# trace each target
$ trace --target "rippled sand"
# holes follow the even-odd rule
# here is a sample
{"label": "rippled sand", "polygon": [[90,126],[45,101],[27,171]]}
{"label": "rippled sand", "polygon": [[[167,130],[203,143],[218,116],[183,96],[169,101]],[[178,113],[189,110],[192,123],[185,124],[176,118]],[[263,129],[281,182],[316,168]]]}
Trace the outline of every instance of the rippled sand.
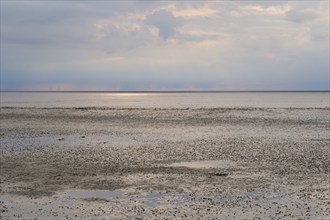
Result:
{"label": "rippled sand", "polygon": [[157,219],[174,218],[203,219],[218,218],[278,218],[295,219],[309,217],[313,219],[329,219],[330,213],[329,203],[330,197],[329,185],[330,157],[329,108],[133,108],[9,108],[1,108],[1,176],[0,214],[3,219],[51,218],[56,219],[108,218],[113,219],[138,218]]}

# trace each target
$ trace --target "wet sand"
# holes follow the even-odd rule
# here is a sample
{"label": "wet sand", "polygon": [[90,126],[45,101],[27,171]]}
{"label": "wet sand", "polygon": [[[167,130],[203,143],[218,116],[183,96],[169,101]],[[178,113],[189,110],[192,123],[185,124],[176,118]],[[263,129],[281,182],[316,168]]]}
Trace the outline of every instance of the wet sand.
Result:
{"label": "wet sand", "polygon": [[1,108],[1,159],[1,175],[0,214],[3,219],[87,219],[128,219],[132,218],[151,219],[231,219],[268,218],[281,219],[330,219],[330,193],[329,189],[330,157],[330,108],[126,108]]}

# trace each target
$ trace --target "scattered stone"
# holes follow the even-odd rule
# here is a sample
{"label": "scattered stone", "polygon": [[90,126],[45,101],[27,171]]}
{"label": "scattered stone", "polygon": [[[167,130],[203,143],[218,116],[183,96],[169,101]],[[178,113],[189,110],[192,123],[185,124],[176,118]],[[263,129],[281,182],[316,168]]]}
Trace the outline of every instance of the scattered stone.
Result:
{"label": "scattered stone", "polygon": [[[2,128],[10,138],[1,137],[1,149],[0,160],[2,164],[0,186],[1,190],[0,215],[3,219],[11,219],[14,214],[25,219],[42,219],[53,218],[51,208],[56,214],[58,219],[74,218],[76,213],[79,219],[95,218],[94,214],[100,218],[121,219],[169,219],[174,218],[201,219],[243,219],[250,216],[260,216],[260,219],[287,218],[289,212],[293,217],[307,216],[314,220],[329,215],[328,184],[329,159],[328,126],[328,109],[248,109],[243,111],[239,109],[192,109],[184,114],[178,110],[159,109],[153,110],[146,109],[130,111],[113,109],[109,111],[98,110],[84,117],[93,122],[93,126],[86,125],[86,120],[77,118],[74,110],[64,110],[68,117],[58,117],[54,126],[48,126],[57,115],[58,109],[38,109],[43,115],[52,117],[34,118],[29,109],[7,109],[19,112],[21,122],[34,120],[35,128],[18,127],[13,133],[12,125],[17,119],[10,114],[0,115],[7,120],[2,121]],[[66,197],[66,190],[71,188],[115,191],[119,188],[124,193],[99,199],[95,198],[77,199]],[[175,161],[203,161],[205,160],[234,161],[238,164],[229,164],[225,167],[212,167],[188,169],[184,167],[170,167],[163,165]],[[1,208],[2,200],[7,208],[5,213]],[[78,138],[89,136],[87,143]],[[71,135],[80,140],[71,142]],[[130,141],[135,136],[140,141]],[[65,146],[57,141],[63,141],[65,136]],[[311,141],[312,138],[319,138],[319,141]]]}
{"label": "scattered stone", "polygon": [[218,173],[209,173],[209,175],[214,176],[225,177],[229,175],[228,173],[222,173],[216,172]]}

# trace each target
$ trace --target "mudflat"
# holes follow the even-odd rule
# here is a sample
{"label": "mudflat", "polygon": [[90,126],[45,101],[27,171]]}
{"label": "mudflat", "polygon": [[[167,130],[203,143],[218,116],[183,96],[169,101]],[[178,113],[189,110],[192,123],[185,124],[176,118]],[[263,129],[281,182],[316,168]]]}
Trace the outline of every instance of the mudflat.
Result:
{"label": "mudflat", "polygon": [[145,219],[206,219],[251,218],[297,219],[301,218],[322,219],[330,219],[330,176],[330,108],[324,108],[68,108],[48,108],[2,107],[1,112],[1,153],[0,157],[1,173],[0,215],[4,219],[75,219],[97,218],[122,219],[138,218]]}

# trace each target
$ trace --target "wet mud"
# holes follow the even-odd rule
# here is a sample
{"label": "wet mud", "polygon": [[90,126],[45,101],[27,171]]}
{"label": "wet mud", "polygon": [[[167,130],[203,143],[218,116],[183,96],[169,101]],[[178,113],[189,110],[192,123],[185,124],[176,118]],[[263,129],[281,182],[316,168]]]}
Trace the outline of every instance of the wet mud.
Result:
{"label": "wet mud", "polygon": [[329,219],[330,213],[329,175],[330,171],[330,109],[326,108],[136,108],[7,108],[1,108],[1,130],[0,134],[1,148],[0,164],[1,168],[0,216],[4,219],[132,219],[243,219],[264,218],[285,219]]}

